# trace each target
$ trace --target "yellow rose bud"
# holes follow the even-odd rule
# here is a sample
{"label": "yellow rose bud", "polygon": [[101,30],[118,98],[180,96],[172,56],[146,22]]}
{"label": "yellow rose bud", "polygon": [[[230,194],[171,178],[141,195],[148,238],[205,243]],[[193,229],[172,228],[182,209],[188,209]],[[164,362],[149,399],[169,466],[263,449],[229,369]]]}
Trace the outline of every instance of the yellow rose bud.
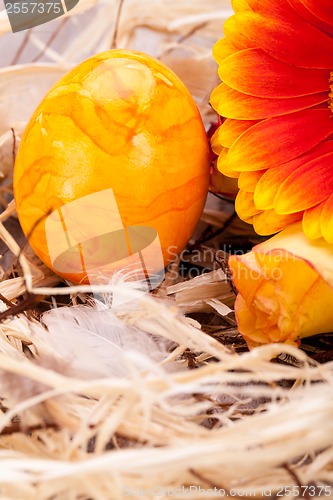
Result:
{"label": "yellow rose bud", "polygon": [[322,238],[311,242],[303,235],[301,223],[297,223],[266,241],[256,246],[248,254],[231,256],[229,262],[234,282],[239,292],[234,306],[239,330],[250,348],[263,344],[274,342],[297,344],[300,338],[333,331],[333,247]]}

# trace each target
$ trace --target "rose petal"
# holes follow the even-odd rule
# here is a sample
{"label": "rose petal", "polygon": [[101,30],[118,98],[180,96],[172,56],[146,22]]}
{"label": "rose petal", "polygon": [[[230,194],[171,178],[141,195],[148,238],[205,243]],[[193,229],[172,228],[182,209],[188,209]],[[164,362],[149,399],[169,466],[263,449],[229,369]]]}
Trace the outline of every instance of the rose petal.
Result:
{"label": "rose petal", "polygon": [[[318,306],[308,302],[309,296],[312,300],[317,299],[320,305],[320,299],[317,295],[317,287],[321,281],[320,289],[324,296],[329,299],[331,306],[333,299],[333,290],[319,275],[316,269],[307,262],[293,254],[281,249],[277,248],[268,252],[262,253],[257,250],[254,251],[261,263],[262,273],[272,288],[269,295],[266,287],[261,286],[256,295],[256,299],[260,301],[260,295],[263,291],[265,296],[261,298],[261,302],[265,301],[266,306],[269,299],[272,303],[272,298],[280,305],[279,316],[277,324],[280,331],[281,337],[276,339],[271,339],[271,341],[284,341],[291,337],[295,339],[302,331],[302,336],[310,335],[326,330],[319,326],[320,322],[317,317],[323,315],[318,313]],[[269,309],[272,315],[272,304]],[[293,276],[297,276],[297,280],[293,279]],[[333,314],[329,316],[333,321]],[[317,314],[313,315],[314,308]],[[333,324],[330,319],[329,325]],[[276,307],[273,312],[276,314]]]}
{"label": "rose petal", "polygon": [[[243,255],[234,255],[230,256],[228,263],[229,266],[232,271],[232,279],[237,289],[242,288],[242,295],[247,302],[252,303],[259,287],[263,284],[265,279],[262,275],[260,266],[253,251]],[[237,266],[232,265],[236,259],[237,263]]]}
{"label": "rose petal", "polygon": [[327,282],[333,287],[333,246],[329,244],[323,239],[313,241],[309,241],[303,233],[301,223],[297,223],[289,227],[282,232],[265,241],[259,245],[257,245],[252,249],[261,252],[268,252],[276,248],[283,249],[307,261],[311,266],[316,268],[317,271],[323,278]]}
{"label": "rose petal", "polygon": [[[249,348],[253,348],[259,345],[267,343],[267,331],[263,332],[262,328],[255,328],[256,318],[255,309],[253,314],[247,303],[243,298],[240,292],[237,296],[235,303],[235,313],[239,331],[243,336],[246,341]],[[250,332],[250,336],[246,335],[246,332]],[[251,330],[247,325],[252,325]],[[277,327],[273,328],[273,329],[277,330]]]}
{"label": "rose petal", "polygon": [[254,247],[252,251],[244,255],[235,255],[230,257],[229,264],[235,284],[239,291],[235,304],[235,310],[238,327],[250,347],[271,342],[298,343],[298,337],[304,337],[318,333],[331,332],[333,327],[333,247],[322,239],[314,243],[308,241],[302,232],[300,224],[295,224],[272,238]]}

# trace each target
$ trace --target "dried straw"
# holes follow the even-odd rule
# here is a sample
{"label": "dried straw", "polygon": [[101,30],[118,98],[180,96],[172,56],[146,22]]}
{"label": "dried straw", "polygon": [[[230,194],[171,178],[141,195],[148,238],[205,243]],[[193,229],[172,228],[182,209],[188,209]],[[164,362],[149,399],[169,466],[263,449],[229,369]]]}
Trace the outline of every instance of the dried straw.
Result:
{"label": "dried straw", "polygon": [[[6,225],[16,213],[12,202],[6,209],[11,189],[13,162],[21,133],[32,110],[49,86],[70,66],[98,50],[104,50],[113,45],[153,51],[181,75],[196,98],[207,126],[213,120],[207,97],[218,79],[210,48],[221,33],[222,20],[231,12],[229,2],[218,0],[127,0],[123,2],[82,0],[66,18],[53,23],[48,37],[36,28],[26,36],[24,46],[16,45],[8,57],[22,65],[0,69],[0,166],[3,180],[0,186],[1,200],[5,210],[1,216],[0,237],[12,254],[12,268],[3,268],[0,292],[8,301],[20,297],[27,291],[45,295],[72,294],[70,306],[50,311],[40,320],[23,313],[0,322],[0,430],[0,499],[69,499],[122,499],[129,496],[150,499],[162,497],[183,498],[209,498],[215,489],[238,498],[271,496],[285,485],[298,487],[304,498],[323,498],[333,483],[333,363],[317,364],[302,351],[291,346],[269,345],[244,352],[236,350],[238,338],[231,312],[234,297],[223,269],[213,266],[211,272],[188,281],[180,278],[177,262],[173,264],[160,289],[154,296],[144,295],[120,279],[99,290],[82,287],[54,288],[60,280],[44,267],[26,246],[22,249],[17,231],[11,234]],[[202,218],[218,228],[223,226],[223,214],[209,207]],[[217,327],[206,328],[203,315],[218,317]],[[5,14],[0,13],[0,32],[8,34],[9,26]],[[87,292],[104,293],[102,302],[91,299]],[[7,46],[10,34],[0,38],[0,50]],[[128,339],[135,344],[127,351],[123,348]],[[322,486],[322,490],[305,489],[310,484]],[[229,336],[229,343],[221,343],[224,333]],[[1,301],[1,312],[10,307]],[[62,33],[67,33],[66,44],[61,41]],[[112,349],[118,349],[119,355],[111,355]]]}
{"label": "dried straw", "polygon": [[[153,498],[152,488],[178,488],[197,485],[206,490],[213,484],[218,488],[248,490],[268,488],[295,484],[296,475],[304,485],[314,481],[331,484],[333,477],[331,465],[333,450],[330,440],[333,430],[333,405],[331,396],[333,383],[332,364],[318,365],[310,361],[303,352],[289,346],[269,345],[241,355],[230,352],[221,344],[200,330],[186,323],[176,308],[146,296],[140,296],[140,309],[119,313],[123,325],[172,341],[175,351],[163,364],[164,369],[156,367],[147,372],[134,372],[125,378],[107,377],[85,380],[85,359],[80,357],[80,345],[76,346],[81,372],[80,378],[65,374],[69,371],[66,346],[46,358],[47,366],[43,366],[48,332],[41,333],[41,326],[21,316],[2,325],[0,366],[7,410],[0,419],[0,427],[3,431],[0,481],[5,494],[15,498],[30,498],[37,494],[42,498],[114,498],[125,498],[126,488],[146,490],[142,498]],[[184,361],[180,355],[184,348],[190,349],[199,364],[195,370],[185,370]],[[281,352],[296,359],[297,366],[276,364],[269,361]],[[28,360],[21,344],[27,344],[36,357]],[[179,367],[166,370],[176,356]],[[13,424],[13,417],[20,417],[20,425]],[[205,353],[206,361],[198,360]],[[198,497],[207,499],[207,493]]]}

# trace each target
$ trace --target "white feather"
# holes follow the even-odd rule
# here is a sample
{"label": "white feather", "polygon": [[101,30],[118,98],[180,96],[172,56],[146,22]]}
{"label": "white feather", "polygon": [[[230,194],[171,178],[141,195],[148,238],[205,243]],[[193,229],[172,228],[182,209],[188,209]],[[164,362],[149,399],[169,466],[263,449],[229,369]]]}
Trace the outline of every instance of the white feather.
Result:
{"label": "white feather", "polygon": [[114,313],[115,304],[119,304],[120,310],[124,305],[136,309],[143,292],[133,290],[133,284],[127,283],[120,283],[114,287],[113,298],[110,308],[107,304],[95,300],[92,306],[76,306],[56,308],[43,314],[42,321],[48,329],[47,337],[38,340],[39,352],[41,357],[51,355],[59,361],[67,364],[66,371],[74,375],[86,378],[109,376],[124,377],[142,370],[153,373],[165,370],[160,364],[169,355],[168,350],[170,343],[164,339],[155,337],[138,329],[124,324]]}

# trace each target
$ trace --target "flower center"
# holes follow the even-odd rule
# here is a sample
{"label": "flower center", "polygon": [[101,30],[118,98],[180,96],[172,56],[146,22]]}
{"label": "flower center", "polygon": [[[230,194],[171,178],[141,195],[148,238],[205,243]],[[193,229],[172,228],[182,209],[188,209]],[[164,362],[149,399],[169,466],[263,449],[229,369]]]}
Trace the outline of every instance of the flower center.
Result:
{"label": "flower center", "polygon": [[328,100],[329,107],[333,114],[333,72],[330,73],[329,84],[330,88],[329,97],[329,102]]}

